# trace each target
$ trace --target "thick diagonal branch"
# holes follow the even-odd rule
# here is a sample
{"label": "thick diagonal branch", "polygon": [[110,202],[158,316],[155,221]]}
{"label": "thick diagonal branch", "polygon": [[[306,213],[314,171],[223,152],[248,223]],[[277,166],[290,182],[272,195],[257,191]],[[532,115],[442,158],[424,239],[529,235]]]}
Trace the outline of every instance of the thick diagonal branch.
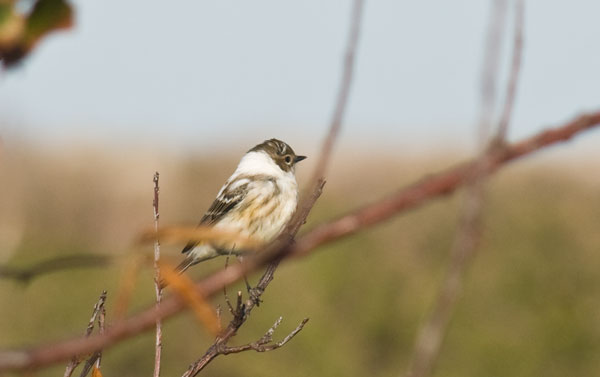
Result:
{"label": "thick diagonal branch", "polygon": [[[394,216],[416,208],[433,199],[452,193],[464,184],[469,173],[474,168],[475,162],[471,161],[427,177],[395,193],[363,207],[345,214],[334,220],[313,229],[298,239],[294,245],[284,245],[265,254],[260,254],[241,263],[216,272],[197,282],[196,287],[206,297],[221,292],[223,285],[235,283],[249,273],[285,255],[289,257],[307,255],[320,246],[340,239],[387,220]],[[86,338],[79,337],[22,350],[8,350],[0,352],[0,371],[11,370],[20,370],[47,365],[69,359],[74,354],[89,353],[104,348],[148,330],[154,328],[156,319],[171,317],[185,309],[185,305],[181,300],[175,297],[164,299],[159,310],[155,310],[154,305],[126,319],[116,322],[102,335],[97,335]],[[509,145],[492,155],[486,173],[491,174],[508,163],[555,144],[569,140],[577,135],[600,125],[600,111],[583,115],[556,128],[545,130],[531,137]]]}
{"label": "thick diagonal branch", "polygon": [[[271,250],[288,250],[293,240],[300,228],[305,222],[311,210],[322,191],[325,181],[324,176],[331,157],[333,147],[340,131],[346,110],[353,78],[355,61],[357,51],[364,0],[355,0],[353,3],[352,14],[344,58],[342,76],[331,121],[319,155],[314,172],[308,186],[310,195],[301,202],[295,214]],[[184,376],[194,376],[206,365],[215,358],[231,338],[243,324],[250,313],[273,278],[274,273],[285,254],[281,253],[269,262],[267,270],[263,275],[256,287],[252,289],[251,296],[246,302],[242,313],[232,319],[224,333],[215,342],[202,357],[192,364]]]}

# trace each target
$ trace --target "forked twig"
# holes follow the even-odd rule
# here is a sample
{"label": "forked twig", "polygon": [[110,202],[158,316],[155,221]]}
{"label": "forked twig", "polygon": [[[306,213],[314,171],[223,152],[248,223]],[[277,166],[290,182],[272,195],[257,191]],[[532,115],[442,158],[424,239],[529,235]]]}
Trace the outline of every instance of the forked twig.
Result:
{"label": "forked twig", "polygon": [[[105,305],[107,295],[107,291],[103,291],[98,300],[94,306],[93,311],[85,331],[85,337],[89,337],[92,333],[96,322],[98,321],[101,333],[105,332],[104,331]],[[65,370],[64,377],[70,377],[79,364],[81,363],[83,359],[81,355],[76,355],[72,357]],[[92,365],[101,356],[101,351],[96,351],[87,361],[83,370],[85,371],[90,361]]]}
{"label": "forked twig", "polygon": [[271,343],[273,340],[272,336],[282,320],[280,316],[274,324],[261,338],[254,342],[239,346],[234,346],[232,347],[226,346],[220,349],[218,353],[225,355],[232,353],[237,353],[245,351],[252,350],[259,352],[265,352],[274,350],[281,347],[291,340],[294,336],[300,332],[309,319],[307,318],[301,321],[299,325],[295,329],[279,342]]}
{"label": "forked twig", "polygon": [[[461,211],[461,219],[450,254],[449,266],[430,315],[420,329],[414,349],[414,354],[407,376],[412,377],[425,377],[430,375],[440,352],[443,340],[447,332],[449,323],[457,303],[461,295],[464,282],[466,278],[466,271],[476,254],[483,229],[482,213],[485,196],[485,180],[494,154],[505,147],[504,140],[508,125],[509,120],[516,89],[516,83],[520,60],[520,31],[523,27],[518,24],[523,21],[522,14],[517,14],[516,27],[518,37],[515,41],[514,54],[518,56],[517,65],[513,65],[509,87],[507,91],[505,103],[510,105],[506,108],[494,137],[487,145],[475,163],[474,168],[467,178],[466,196]],[[497,79],[495,73],[492,69],[482,81],[482,102],[479,129],[479,135],[489,135],[487,129],[493,117],[493,102],[494,96],[488,92],[488,88],[495,88]],[[499,43],[492,43],[500,38],[496,37],[491,39],[485,61],[486,65],[499,66],[498,62],[489,62],[490,57],[499,57]],[[490,35],[502,29],[493,29],[498,23],[498,13],[494,12],[490,24]],[[505,7],[504,0],[496,0],[496,8]]]}
{"label": "forked twig", "polygon": [[499,141],[505,141],[516,97],[517,88],[521,67],[524,39],[524,0],[515,0],[515,8],[513,45],[511,69],[506,91],[504,106],[499,123],[496,138]]}
{"label": "forked twig", "polygon": [[495,105],[496,104],[497,80],[498,73],[500,66],[500,60],[501,47],[504,35],[507,1],[509,0],[491,0],[490,17],[487,30],[481,75],[479,118],[477,123],[478,141],[480,147],[478,154],[484,153],[485,144],[490,137]]}

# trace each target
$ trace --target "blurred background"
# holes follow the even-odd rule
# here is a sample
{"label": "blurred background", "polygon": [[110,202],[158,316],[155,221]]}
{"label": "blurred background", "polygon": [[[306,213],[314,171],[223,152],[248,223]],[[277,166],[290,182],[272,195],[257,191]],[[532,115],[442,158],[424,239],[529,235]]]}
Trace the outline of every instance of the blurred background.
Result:
{"label": "blurred background", "polygon": [[[297,167],[300,185],[307,180],[331,113],[340,75],[351,1],[133,2],[72,0],[74,27],[46,37],[18,67],[0,71],[0,264],[19,268],[60,255],[85,254],[130,255],[136,234],[152,225],[152,175],[161,172],[161,225],[196,224],[244,152],[266,138],[279,137],[310,158]],[[600,132],[592,131],[505,168],[490,180],[482,248],[474,264],[436,369],[435,376],[530,376],[597,375],[600,371],[600,231]],[[491,2],[473,0],[406,2],[375,0],[366,3],[355,78],[343,132],[336,149],[324,193],[311,214],[305,229],[372,201],[418,178],[467,159],[474,151],[482,57]],[[237,345],[258,339],[280,315],[285,319],[275,337],[283,337],[305,317],[312,318],[305,329],[284,348],[267,354],[247,353],[218,358],[203,372],[208,375],[291,376],[382,376],[397,375],[407,368],[418,327],[429,311],[442,278],[455,231],[461,194],[433,201],[422,208],[328,247],[308,258],[283,265],[252,317],[232,342]],[[526,3],[524,60],[509,139],[514,141],[598,107],[598,48],[600,2],[532,0]],[[94,303],[103,289],[108,290],[109,322],[123,275],[124,265],[119,262],[103,268],[72,270],[42,276],[26,284],[0,278],[0,348],[20,347],[83,333]],[[165,323],[163,376],[179,375],[211,344],[211,338],[189,313]],[[153,333],[148,333],[105,351],[102,369],[105,376],[148,376],[153,371]],[[153,302],[152,270],[144,269],[138,278],[130,313]],[[509,64],[511,35],[505,35],[499,87],[503,90]],[[221,259],[191,270],[197,278],[224,265]],[[163,246],[163,256],[177,260],[180,245]],[[40,376],[60,375],[63,365],[36,373]],[[511,30],[513,2],[509,2],[506,30]]]}

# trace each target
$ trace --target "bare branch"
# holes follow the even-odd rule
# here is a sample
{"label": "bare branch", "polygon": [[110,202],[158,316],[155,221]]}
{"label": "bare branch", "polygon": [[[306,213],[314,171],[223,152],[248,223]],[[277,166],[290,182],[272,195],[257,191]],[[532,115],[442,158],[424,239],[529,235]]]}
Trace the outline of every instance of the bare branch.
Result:
{"label": "bare branch", "polygon": [[355,0],[353,4],[350,28],[347,39],[342,76],[338,90],[336,101],[330,124],[328,133],[322,144],[321,153],[311,180],[311,185],[308,187],[316,187],[319,180],[323,180],[331,155],[334,143],[339,133],[346,110],[354,73],[354,68],[361,26],[361,21],[364,5],[364,0]]}
{"label": "bare branch", "polygon": [[[86,377],[89,372],[95,367],[96,369],[100,369],[100,367],[102,356],[102,350],[98,350],[91,355],[86,361],[81,373],[80,373],[79,377]],[[104,302],[99,311],[98,316],[98,326],[100,334],[104,334],[105,330],[105,322],[106,310]],[[106,291],[103,292],[106,294]]]}
{"label": "bare branch", "polygon": [[[194,376],[210,363],[213,359],[219,355],[224,355],[252,350],[259,352],[268,352],[279,348],[283,346],[287,343],[297,334],[302,330],[309,319],[305,318],[295,329],[279,342],[271,343],[274,332],[281,322],[283,317],[280,317],[274,324],[261,338],[254,342],[239,346],[226,346],[226,343],[219,338],[217,342],[210,347],[203,357],[199,359],[189,367],[182,377],[190,377]],[[243,315],[243,311],[239,314]]]}
{"label": "bare branch", "polygon": [[[427,176],[420,180],[383,199],[351,212],[325,224],[320,225],[301,237],[290,252],[294,256],[301,256],[309,253],[317,247],[355,233],[365,228],[386,220],[397,214],[417,208],[431,199],[450,194],[466,183],[469,175],[476,168],[476,161],[470,161],[436,174]],[[485,167],[485,174],[493,173],[505,164],[560,142],[568,141],[577,134],[600,125],[600,110],[598,112],[582,115],[560,127],[543,131],[532,137],[507,146],[501,150],[493,150],[489,162]]]}
{"label": "bare branch", "polygon": [[[230,301],[227,291],[227,285],[224,285],[223,288],[223,295],[227,306],[229,311],[232,316],[234,315],[234,309]],[[231,252],[226,258],[225,265],[224,269],[225,268],[226,270],[229,264],[229,261],[231,254]],[[219,323],[221,323],[220,320]]]}
{"label": "bare branch", "polygon": [[216,357],[231,338],[243,324],[252,310],[260,301],[261,296],[272,279],[281,259],[285,256],[285,251],[289,249],[292,241],[302,225],[305,223],[310,211],[320,196],[325,182],[324,177],[330,158],[334,143],[340,131],[348,100],[353,77],[355,57],[360,33],[360,27],[364,0],[355,0],[353,4],[351,20],[344,61],[342,77],[328,133],[323,143],[319,157],[311,180],[308,185],[311,194],[300,203],[294,215],[278,239],[263,253],[262,258],[266,262],[258,262],[261,264],[269,262],[267,269],[254,289],[249,290],[250,298],[242,308],[240,304],[241,296],[238,292],[238,306],[234,312],[233,318],[224,332],[207,351],[204,356],[199,359],[189,367],[184,376],[194,376]]}
{"label": "bare branch", "polygon": [[[96,322],[98,320],[100,328],[100,325],[103,329],[104,324],[105,308],[105,304],[107,293],[106,291],[103,291],[100,296],[98,301],[94,306],[92,315],[88,323],[85,333],[85,337],[89,337],[92,333]],[[70,377],[76,368],[81,362],[82,360],[81,356],[77,355],[72,357],[70,361],[65,370],[64,377]],[[101,352],[97,350],[92,357],[95,361],[98,356],[95,356]]]}
{"label": "bare branch", "polygon": [[[451,251],[449,265],[431,313],[420,329],[415,346],[413,358],[407,375],[411,377],[425,377],[430,375],[439,356],[443,340],[447,332],[448,326],[457,303],[462,293],[462,289],[466,276],[466,271],[476,254],[483,229],[482,215],[485,196],[485,184],[487,167],[493,154],[503,148],[506,130],[508,125],[501,122],[496,135],[496,143],[481,139],[480,151],[487,145],[487,150],[481,153],[471,173],[467,178],[466,194],[461,213],[461,219]],[[478,134],[487,136],[493,113],[493,107],[494,93],[487,92],[491,88],[495,88],[497,79],[497,71],[484,69],[487,73],[482,82],[482,96],[481,115]],[[515,46],[515,56],[519,56],[511,74],[512,87],[506,92],[507,98],[505,103],[509,105],[505,110],[503,121],[508,121],[515,93],[516,82],[520,59],[520,46]],[[492,62],[489,58],[494,57],[499,60],[499,35],[489,41],[484,65],[499,66],[499,61]],[[506,8],[505,0],[496,0],[496,4],[489,29],[489,34],[501,33],[501,29],[497,27],[500,16],[497,8]]]}
{"label": "bare branch", "polygon": [[95,351],[86,362],[79,376],[80,377],[86,377],[88,374],[93,368],[96,363],[99,363],[101,357],[102,351]]}
{"label": "bare branch", "polygon": [[112,261],[113,257],[109,255],[96,255],[78,254],[76,255],[62,256],[43,261],[26,268],[15,268],[4,265],[0,265],[0,279],[13,279],[24,283],[28,283],[33,279],[49,273],[65,270],[87,268],[97,268],[106,266]]}
{"label": "bare branch", "polygon": [[499,141],[504,141],[507,133],[516,96],[517,85],[518,83],[521,66],[523,48],[524,10],[524,0],[516,0],[515,9],[514,32],[512,59],[511,69],[506,91],[506,94],[503,111],[499,123],[496,138]]}
{"label": "bare branch", "polygon": [[[154,187],[153,212],[154,216],[154,228],[156,235],[156,239],[154,245],[154,262],[153,266],[155,271],[154,280],[156,299],[156,304],[157,310],[160,305],[162,298],[161,276],[159,263],[160,259],[160,243],[158,238],[159,224],[159,173],[155,172],[153,179]],[[153,377],[159,377],[161,368],[162,338],[162,322],[160,318],[156,320],[155,351],[155,360]]]}
{"label": "bare branch", "polygon": [[478,174],[472,178],[467,188],[466,196],[462,209],[460,225],[450,253],[450,262],[431,313],[419,331],[410,368],[406,376],[415,377],[429,376],[438,357],[445,334],[456,304],[461,293],[466,270],[475,254],[479,243],[482,230],[482,209],[484,198],[483,176]]}
{"label": "bare branch", "polygon": [[232,347],[223,347],[218,353],[225,355],[232,353],[237,353],[245,351],[252,350],[259,352],[266,352],[274,350],[281,347],[291,340],[294,336],[300,332],[309,319],[305,318],[295,329],[279,342],[268,344],[272,342],[272,337],[276,329],[282,321],[282,317],[279,318],[263,337],[254,342],[245,345]]}
{"label": "bare branch", "polygon": [[[86,362],[79,377],[86,377],[88,373],[94,369],[94,368],[99,370],[102,358],[102,350],[97,350],[99,351],[94,352]],[[106,309],[104,305],[103,305],[98,316],[99,332],[100,334],[104,334],[105,330],[105,323]],[[94,374],[92,371],[92,377]]]}
{"label": "bare branch", "polygon": [[[489,138],[494,112],[494,107],[496,100],[496,84],[500,62],[500,56],[502,41],[504,34],[507,0],[492,0],[492,5],[490,9],[490,21],[488,25],[487,36],[485,44],[484,60],[482,65],[481,88],[480,97],[481,101],[480,105],[478,125],[479,136],[478,141],[482,147]],[[483,153],[483,148],[480,148],[477,153]]]}
{"label": "bare branch", "polygon": [[[260,253],[226,269],[217,271],[196,283],[196,288],[206,297],[222,291],[223,285],[233,283],[243,278],[243,276],[284,255],[289,257],[307,255],[320,246],[346,237],[366,228],[382,222],[396,215],[418,207],[428,201],[453,192],[465,183],[468,175],[475,166],[475,162],[471,161],[434,175],[429,176],[391,195],[315,228],[299,238],[294,245],[285,245],[266,257]],[[158,310],[153,306],[125,319],[116,322],[102,335],[96,335],[85,338],[79,337],[22,350],[8,350],[0,352],[0,371],[11,370],[20,370],[47,365],[69,359],[75,354],[90,353],[155,327],[156,318],[168,318],[182,311],[186,305],[177,297],[169,297],[164,299]],[[582,115],[559,127],[542,131],[534,136],[506,146],[502,150],[493,152],[486,167],[485,174],[491,174],[508,163],[555,144],[569,140],[576,135],[600,125],[600,111]]]}

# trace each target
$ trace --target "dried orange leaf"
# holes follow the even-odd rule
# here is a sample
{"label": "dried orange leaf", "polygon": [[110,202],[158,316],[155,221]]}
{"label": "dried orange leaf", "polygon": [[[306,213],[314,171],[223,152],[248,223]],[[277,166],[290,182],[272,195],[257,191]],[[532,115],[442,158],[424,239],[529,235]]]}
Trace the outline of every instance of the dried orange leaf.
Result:
{"label": "dried orange leaf", "polygon": [[123,318],[127,312],[140,270],[142,262],[141,258],[135,257],[127,261],[122,272],[118,289],[116,302],[113,317],[117,319]]}
{"label": "dried orange leaf", "polygon": [[95,365],[93,367],[91,376],[94,377],[102,377],[102,373],[101,373],[99,368]]}
{"label": "dried orange leaf", "polygon": [[204,327],[205,327],[214,335],[218,335],[220,328],[219,321],[212,306],[200,292],[196,288],[193,281],[187,275],[178,273],[172,265],[161,261],[159,264],[161,277],[168,283],[177,295],[181,297],[186,304],[192,309],[196,317]]}

